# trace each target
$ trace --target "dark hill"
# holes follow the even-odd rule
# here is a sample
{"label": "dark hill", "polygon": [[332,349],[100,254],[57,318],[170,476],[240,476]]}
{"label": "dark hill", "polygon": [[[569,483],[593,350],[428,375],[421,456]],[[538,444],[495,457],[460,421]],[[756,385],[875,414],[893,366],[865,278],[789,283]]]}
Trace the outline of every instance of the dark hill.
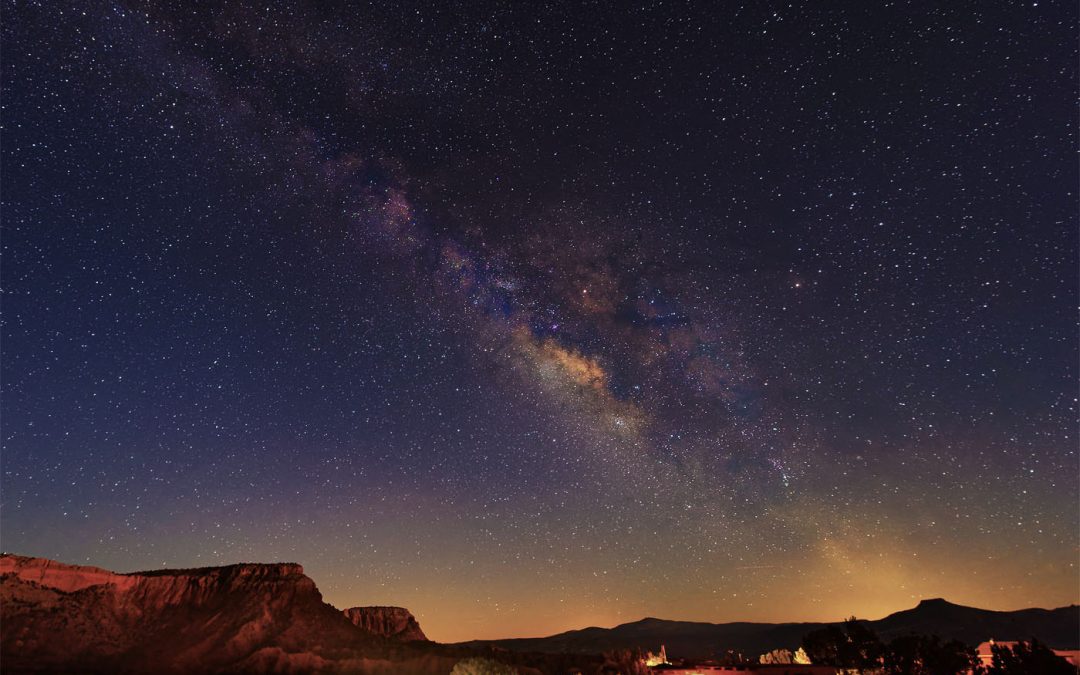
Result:
{"label": "dark hill", "polygon": [[[823,627],[825,623],[782,623],[778,624],[741,622],[718,624],[646,618],[609,629],[592,627],[541,638],[513,639],[467,643],[471,645],[488,644],[515,651],[570,653],[600,653],[611,649],[640,647],[655,649],[663,643],[669,655],[686,658],[703,659],[722,654],[729,650],[754,655],[778,648],[796,649],[807,632]],[[1052,610],[1032,609],[1002,612],[955,605],[942,599],[921,601],[917,606],[868,623],[885,641],[907,633],[934,634],[946,639],[958,639],[972,646],[990,638],[1008,640],[1036,637],[1054,648],[1076,649],[1080,640],[1080,608],[1075,605]]]}
{"label": "dark hill", "polygon": [[994,611],[953,604],[941,598],[921,601],[915,608],[898,612],[870,624],[885,639],[912,632],[937,635],[959,640],[973,646],[992,637],[998,640],[1011,640],[1035,637],[1057,649],[1076,649],[1080,640],[1080,608],[1075,605],[1051,610],[1034,608],[1012,611]]}

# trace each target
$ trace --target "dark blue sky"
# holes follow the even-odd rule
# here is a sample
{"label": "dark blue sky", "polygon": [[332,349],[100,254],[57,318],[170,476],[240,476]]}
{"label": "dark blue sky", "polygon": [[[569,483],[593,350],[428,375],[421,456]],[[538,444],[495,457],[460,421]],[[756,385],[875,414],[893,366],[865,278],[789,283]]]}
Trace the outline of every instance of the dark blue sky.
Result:
{"label": "dark blue sky", "polygon": [[996,609],[1077,601],[1077,15],[1072,3],[700,3],[344,6],[286,3],[267,8],[161,3],[74,4],[6,2],[3,21],[2,188],[3,549],[126,570],[285,558],[302,562],[333,603],[408,605],[435,640],[534,634],[653,615],[698,619],[816,619],[883,614],[933,595]]}

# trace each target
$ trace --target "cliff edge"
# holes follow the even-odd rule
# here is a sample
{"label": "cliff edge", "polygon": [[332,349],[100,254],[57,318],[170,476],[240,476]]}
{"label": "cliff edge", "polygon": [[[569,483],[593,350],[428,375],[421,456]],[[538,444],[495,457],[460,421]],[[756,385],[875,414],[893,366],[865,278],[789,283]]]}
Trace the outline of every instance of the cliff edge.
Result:
{"label": "cliff edge", "polygon": [[344,610],[345,617],[352,623],[370,633],[388,638],[407,641],[427,640],[416,619],[407,609],[401,607],[385,606],[370,606],[368,607],[355,607]]}
{"label": "cliff edge", "polygon": [[164,570],[121,574],[94,567],[67,565],[46,559],[0,554],[0,655],[6,672],[185,672],[361,672],[374,671],[431,672],[433,654],[403,650],[402,640],[424,640],[416,620],[403,608],[360,609],[357,620],[324,602],[315,584],[297,563],[245,564],[196,569]]}

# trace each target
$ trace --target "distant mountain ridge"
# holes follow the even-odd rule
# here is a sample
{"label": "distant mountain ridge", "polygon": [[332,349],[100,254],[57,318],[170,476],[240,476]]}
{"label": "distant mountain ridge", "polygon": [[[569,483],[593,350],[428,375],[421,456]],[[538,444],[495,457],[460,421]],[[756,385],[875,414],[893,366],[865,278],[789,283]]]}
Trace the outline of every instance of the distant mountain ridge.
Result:
{"label": "distant mountain ridge", "polygon": [[[730,650],[750,655],[760,654],[776,648],[798,648],[804,634],[829,624],[816,622],[802,623],[762,623],[740,622],[716,624],[704,622],[669,621],[651,617],[609,628],[590,627],[540,638],[522,638],[462,643],[472,646],[488,645],[513,651],[560,653],[595,653],[635,647],[655,648],[664,643],[670,656],[694,659],[709,658]],[[911,633],[934,634],[946,639],[957,639],[973,647],[986,639],[1011,640],[1035,637],[1056,649],[1076,649],[1080,640],[1080,607],[1073,605],[1056,609],[1028,609],[1012,611],[994,611],[956,605],[943,599],[922,600],[917,606],[867,623],[884,640]]]}

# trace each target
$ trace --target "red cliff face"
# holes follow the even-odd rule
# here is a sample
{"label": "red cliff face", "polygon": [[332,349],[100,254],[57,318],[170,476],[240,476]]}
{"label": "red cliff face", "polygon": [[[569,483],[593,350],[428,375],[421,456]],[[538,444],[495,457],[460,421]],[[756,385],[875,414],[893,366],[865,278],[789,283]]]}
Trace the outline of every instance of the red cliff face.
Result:
{"label": "red cliff face", "polygon": [[367,632],[385,637],[403,641],[427,640],[416,619],[407,609],[400,607],[378,606],[356,607],[344,610],[345,617],[354,624]]}
{"label": "red cliff face", "polygon": [[[45,559],[3,555],[0,559],[0,655],[6,672],[379,672],[439,672],[446,664],[435,654],[404,651],[392,644],[403,639],[424,639],[418,625],[406,610],[371,616],[356,624],[324,601],[314,583],[297,564],[244,564],[213,568],[118,574],[97,568],[66,565]],[[394,635],[393,642],[379,636]]]}
{"label": "red cliff face", "polygon": [[70,593],[92,586],[109,583],[117,584],[126,582],[130,577],[95,567],[68,565],[45,559],[8,555],[0,556],[0,575],[15,575],[19,580],[33,582],[42,586]]}

